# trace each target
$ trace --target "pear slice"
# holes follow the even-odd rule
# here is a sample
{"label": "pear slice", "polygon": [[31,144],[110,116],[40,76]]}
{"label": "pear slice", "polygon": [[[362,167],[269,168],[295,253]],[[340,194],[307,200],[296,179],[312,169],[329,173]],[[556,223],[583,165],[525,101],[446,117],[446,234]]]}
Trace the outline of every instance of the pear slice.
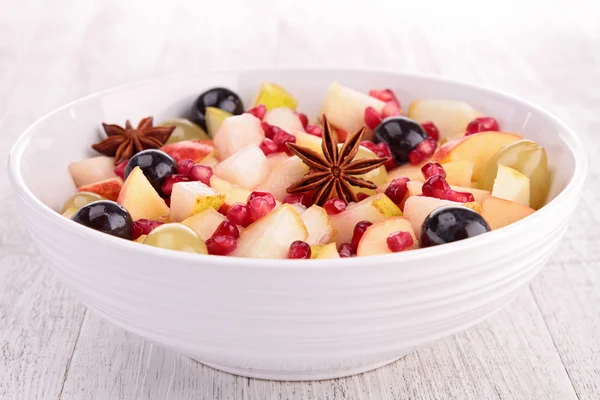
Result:
{"label": "pear slice", "polygon": [[357,250],[357,256],[365,256],[392,253],[387,244],[387,238],[393,233],[402,231],[403,232],[409,232],[413,239],[413,249],[418,247],[418,241],[411,223],[409,220],[403,217],[393,217],[372,225],[365,231],[359,243]]}
{"label": "pear slice", "polygon": [[287,107],[293,110],[297,107],[297,100],[281,86],[273,83],[263,82],[260,86],[257,96],[254,102],[254,106],[262,104],[269,110],[280,107]]}
{"label": "pear slice", "polygon": [[217,209],[225,202],[226,195],[217,193],[215,190],[199,181],[194,181],[190,182],[179,182],[174,184],[171,196],[171,212],[170,219],[175,222],[180,222],[200,212],[210,208]]}
{"label": "pear slice", "polygon": [[329,242],[332,237],[336,235],[337,232],[335,228],[332,224],[328,215],[324,208],[317,205],[313,205],[301,214],[301,217],[309,233],[309,235],[306,241],[309,245],[325,244]]}
{"label": "pear slice", "polygon": [[305,165],[303,161],[298,156],[294,156],[286,159],[270,172],[268,176],[257,186],[255,190],[270,192],[276,200],[281,201],[284,199],[287,194],[287,188],[289,187],[309,172],[309,167]]}
{"label": "pear slice", "polygon": [[211,138],[213,138],[225,120],[226,119],[233,116],[233,114],[218,108],[214,107],[207,107],[206,110],[205,117],[208,136]]}
{"label": "pear slice", "polygon": [[201,239],[205,241],[210,238],[221,223],[226,220],[226,217],[213,208],[209,208],[184,220],[182,223],[194,230]]}
{"label": "pear slice", "polygon": [[156,220],[165,215],[169,214],[169,208],[163,199],[159,195],[146,177],[140,167],[135,167],[127,178],[122,187],[117,200],[118,203],[127,209],[133,220],[144,219]]}
{"label": "pear slice", "polygon": [[530,181],[529,177],[514,169],[501,164],[498,167],[491,195],[493,196],[516,202],[529,207],[530,203]]}
{"label": "pear slice", "polygon": [[311,245],[311,259],[323,259],[340,258],[340,256],[335,243],[328,243],[330,244],[318,245]]}

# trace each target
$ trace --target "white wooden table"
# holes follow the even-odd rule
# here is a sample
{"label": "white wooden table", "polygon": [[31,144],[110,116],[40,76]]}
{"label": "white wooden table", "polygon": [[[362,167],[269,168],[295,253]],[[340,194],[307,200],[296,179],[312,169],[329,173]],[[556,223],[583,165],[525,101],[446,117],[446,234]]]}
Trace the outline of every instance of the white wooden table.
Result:
{"label": "white wooden table", "polygon": [[372,66],[436,73],[492,87],[527,98],[560,116],[582,134],[590,152],[591,172],[584,196],[567,236],[546,268],[511,306],[490,320],[374,372],[339,380],[308,383],[279,383],[251,380],[221,373],[156,346],[89,313],[54,276],[24,232],[19,215],[15,215],[3,161],[0,165],[0,399],[9,399],[367,399],[600,399],[600,172],[600,147],[597,141],[600,121],[600,7],[596,1],[504,1],[491,5],[481,1],[411,2],[362,1],[360,9],[349,2],[289,2],[281,0],[248,2],[191,2],[27,0],[0,0],[0,150],[6,155],[14,139],[34,120],[56,107],[90,93],[132,81],[201,69],[296,64]]}

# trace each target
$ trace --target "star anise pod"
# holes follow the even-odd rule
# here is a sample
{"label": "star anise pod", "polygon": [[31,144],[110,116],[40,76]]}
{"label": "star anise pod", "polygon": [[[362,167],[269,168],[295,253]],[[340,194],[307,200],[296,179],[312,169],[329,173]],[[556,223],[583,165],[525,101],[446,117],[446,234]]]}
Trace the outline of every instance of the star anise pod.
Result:
{"label": "star anise pod", "polygon": [[324,127],[322,145],[323,155],[308,148],[289,143],[287,145],[291,152],[299,157],[305,164],[311,168],[310,172],[287,189],[288,193],[315,191],[314,204],[322,205],[331,198],[339,198],[348,203],[352,201],[357,203],[358,199],[351,186],[370,189],[376,189],[376,184],[358,177],[385,164],[389,160],[385,158],[377,158],[353,160],[357,153],[364,134],[364,127],[353,134],[348,136],[341,149],[338,149],[338,143],[325,115],[323,115],[323,123]]}
{"label": "star anise pod", "polygon": [[133,128],[129,120],[126,121],[125,128],[112,124],[107,124],[103,123],[102,125],[108,137],[99,143],[92,145],[92,148],[105,155],[115,157],[115,165],[130,158],[137,153],[147,149],[156,149],[162,147],[175,129],[175,126],[163,127],[153,127],[153,117],[146,117],[139,122],[137,128]]}

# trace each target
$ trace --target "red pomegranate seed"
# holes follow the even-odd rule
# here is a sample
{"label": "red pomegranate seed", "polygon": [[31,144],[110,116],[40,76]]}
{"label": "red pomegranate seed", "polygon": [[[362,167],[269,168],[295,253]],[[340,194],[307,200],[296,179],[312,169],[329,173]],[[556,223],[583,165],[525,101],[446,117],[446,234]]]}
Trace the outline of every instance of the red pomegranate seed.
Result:
{"label": "red pomegranate seed", "polygon": [[176,174],[177,175],[172,175],[167,177],[163,183],[161,187],[162,192],[166,195],[169,196],[171,195],[174,183],[183,182],[189,181],[189,178],[187,176]]}
{"label": "red pomegranate seed", "polygon": [[227,212],[229,211],[230,207],[227,203],[223,203],[219,208],[217,211],[221,214],[225,216],[227,216]]}
{"label": "red pomegranate seed", "polygon": [[446,182],[445,178],[439,175],[433,175],[425,181],[422,187],[422,194],[427,197],[432,197],[440,199],[445,199],[446,193],[451,190],[450,185]]}
{"label": "red pomegranate seed", "polygon": [[362,192],[360,192],[356,194],[358,201],[361,201],[365,199],[371,197],[367,194]]}
{"label": "red pomegranate seed", "polygon": [[433,122],[429,121],[425,122],[424,121],[421,125],[430,138],[436,141],[440,140],[439,139],[439,131],[438,129]]}
{"label": "red pomegranate seed", "polygon": [[262,121],[261,126],[264,132],[266,138],[272,139],[274,134],[273,126],[265,122],[263,122]]}
{"label": "red pomegranate seed", "polygon": [[125,169],[129,161],[129,159],[123,161],[114,167],[114,173],[122,179],[125,179],[124,175],[125,171]]}
{"label": "red pomegranate seed", "polygon": [[407,184],[410,178],[404,177],[399,177],[401,178],[396,178],[392,180],[392,181],[386,190],[385,195],[392,200],[395,204],[400,205],[405,198],[408,191]]}
{"label": "red pomegranate seed", "polygon": [[322,137],[323,133],[323,129],[320,126],[316,125],[307,125],[305,128],[306,132],[309,134],[314,135],[312,136]]}
{"label": "red pomegranate seed", "polygon": [[411,164],[416,165],[420,163],[424,160],[432,156],[435,151],[437,147],[437,142],[430,138],[428,138],[420,143],[409,153],[408,157]]}
{"label": "red pomegranate seed", "polygon": [[400,108],[399,104],[395,101],[391,101],[386,103],[386,104],[382,109],[381,113],[381,117],[384,119],[391,116],[397,116],[401,115]]}
{"label": "red pomegranate seed", "polygon": [[399,105],[400,104],[395,95],[391,89],[373,89],[369,91],[369,96],[377,99],[387,103],[390,102],[394,102]]}
{"label": "red pomegranate seed", "polygon": [[369,221],[360,221],[355,225],[351,242],[353,253],[356,253],[358,246],[359,243],[361,239],[368,227],[372,225],[373,223]]}
{"label": "red pomegranate seed", "polygon": [[280,152],[279,146],[272,140],[271,139],[265,138],[261,143],[259,146],[265,155],[266,156]]}
{"label": "red pomegranate seed", "polygon": [[413,246],[414,242],[412,235],[408,232],[400,231],[390,234],[387,238],[387,244],[390,251],[395,252],[400,252],[410,248]]}
{"label": "red pomegranate seed", "polygon": [[367,141],[362,141],[361,140],[360,145],[368,149],[374,153],[379,156],[379,151],[380,151],[376,144],[371,141],[365,140]]}
{"label": "red pomegranate seed", "polygon": [[307,126],[308,126],[309,120],[306,114],[298,112],[297,113],[297,114],[304,129],[306,130]]}
{"label": "red pomegranate seed", "polygon": [[133,228],[133,236],[132,241],[138,238],[142,235],[146,235],[150,233],[153,229],[163,224],[163,223],[158,221],[145,219],[139,219],[134,221]]}
{"label": "red pomegranate seed", "polygon": [[212,255],[227,255],[236,249],[237,245],[237,239],[233,237],[229,236],[214,236],[205,241],[207,247],[208,253]]}
{"label": "red pomegranate seed", "polygon": [[246,111],[246,113],[252,114],[253,115],[257,118],[261,120],[263,119],[267,111],[266,106],[262,104],[260,104]]}
{"label": "red pomegranate seed", "polygon": [[382,117],[379,112],[378,112],[372,107],[367,107],[364,112],[364,120],[365,124],[369,129],[373,130],[381,123],[382,119]]}
{"label": "red pomegranate seed", "polygon": [[274,133],[273,140],[277,145],[281,152],[285,152],[290,155],[292,155],[286,144],[289,143],[295,143],[296,137],[288,133],[283,130],[273,126]]}
{"label": "red pomegranate seed", "polygon": [[290,246],[288,253],[288,259],[309,259],[311,256],[311,247],[306,242],[300,241],[294,241]]}
{"label": "red pomegranate seed", "polygon": [[335,198],[327,200],[324,204],[323,207],[326,211],[328,215],[335,215],[340,213],[346,209],[346,204],[343,200],[336,198]]}
{"label": "red pomegranate seed", "polygon": [[429,162],[422,167],[421,171],[425,179],[427,179],[431,177],[431,176],[438,175],[444,178],[446,178],[446,173],[442,165],[437,162],[433,161],[435,162]]}
{"label": "red pomegranate seed", "polygon": [[272,202],[266,197],[255,197],[248,200],[248,207],[250,214],[251,221],[255,221],[266,215],[274,209],[275,205],[274,199]]}
{"label": "red pomegranate seed", "polygon": [[304,192],[300,193],[289,194],[284,198],[283,203],[290,204],[295,204],[299,203],[308,208],[313,204],[313,199],[314,193],[310,192]]}
{"label": "red pomegranate seed", "polygon": [[194,165],[191,169],[189,173],[189,179],[193,181],[199,181],[206,185],[210,186],[210,180],[213,175],[213,170],[210,166],[198,164],[199,165]]}
{"label": "red pomegranate seed", "polygon": [[192,168],[195,164],[193,160],[189,159],[182,159],[178,164],[178,172],[179,174],[187,176]]}
{"label": "red pomegranate seed", "polygon": [[218,236],[229,236],[235,238],[239,238],[239,230],[237,226],[237,225],[227,220],[221,222],[212,235],[213,237]]}
{"label": "red pomegranate seed", "polygon": [[228,220],[237,225],[244,227],[246,227],[251,224],[252,220],[251,219],[249,207],[245,204],[241,203],[236,203],[231,206],[227,212],[227,216]]}
{"label": "red pomegranate seed", "polygon": [[338,142],[343,143],[341,142],[345,142],[345,141],[348,136],[348,132],[340,128],[334,128],[336,135],[338,139]]}
{"label": "red pomegranate seed", "polygon": [[471,121],[467,126],[465,136],[468,136],[476,133],[488,131],[499,131],[500,129],[499,125],[496,119],[491,117],[479,117]]}
{"label": "red pomegranate seed", "polygon": [[263,198],[267,200],[270,207],[274,208],[276,204],[276,201],[272,193],[264,191],[254,191],[249,194],[247,201],[247,205],[252,200],[256,198]]}
{"label": "red pomegranate seed", "polygon": [[388,171],[395,168],[397,165],[397,163],[394,157],[391,152],[390,148],[388,144],[384,142],[379,142],[381,143],[377,144],[377,148],[378,152],[376,153],[379,157],[384,158],[388,158],[388,160],[384,165]]}
{"label": "red pomegranate seed", "polygon": [[353,257],[355,255],[353,251],[352,250],[352,244],[348,242],[345,242],[340,245],[338,249],[339,254],[341,258]]}

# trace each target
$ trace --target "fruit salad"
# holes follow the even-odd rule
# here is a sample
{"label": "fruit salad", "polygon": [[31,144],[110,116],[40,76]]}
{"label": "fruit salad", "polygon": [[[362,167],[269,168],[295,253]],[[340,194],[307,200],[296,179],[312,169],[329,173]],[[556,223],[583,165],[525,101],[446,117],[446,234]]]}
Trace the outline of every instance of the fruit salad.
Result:
{"label": "fruit salad", "polygon": [[175,117],[159,122],[148,116],[135,124],[102,123],[102,140],[92,145],[98,156],[71,163],[68,168],[78,191],[67,200],[60,214],[77,223],[119,238],[166,249],[221,256],[285,259],[319,259],[377,255],[402,252],[459,241],[504,227],[530,215],[545,204],[550,184],[547,155],[543,146],[516,133],[503,131],[499,120],[483,114],[466,102],[448,99],[417,99],[404,108],[391,89],[372,89],[367,94],[334,82],[329,86],[318,115],[308,117],[296,108],[303,104],[283,87],[267,82],[261,84],[253,104],[245,106],[236,92],[219,86],[202,93],[191,106],[186,118]]}

